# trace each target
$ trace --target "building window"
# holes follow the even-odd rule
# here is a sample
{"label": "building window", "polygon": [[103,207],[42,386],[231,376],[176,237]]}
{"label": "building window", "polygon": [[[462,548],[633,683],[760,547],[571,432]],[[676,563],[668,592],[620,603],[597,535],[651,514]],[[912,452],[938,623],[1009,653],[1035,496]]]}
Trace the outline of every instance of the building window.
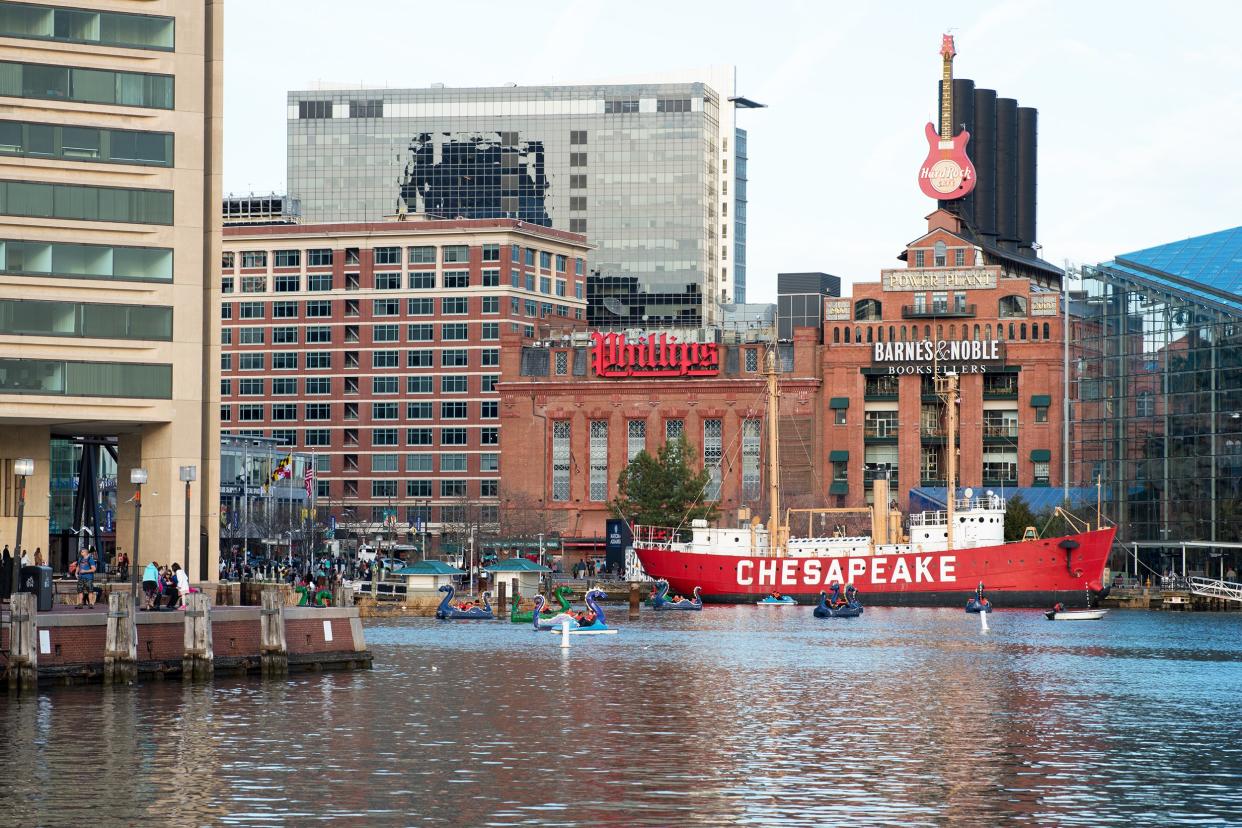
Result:
{"label": "building window", "polygon": [[372,343],[390,343],[399,341],[400,327],[396,324],[380,324],[372,327]]}
{"label": "building window", "polygon": [[[309,421],[326,421],[331,419],[331,403],[309,403],[305,405],[305,419]],[[308,445],[311,445],[308,439]]]}
{"label": "building window", "polygon": [[441,334],[442,341],[464,341],[468,339],[468,327],[466,323],[446,323],[442,325]]}
{"label": "building window", "polygon": [[703,495],[706,499],[715,501],[720,499],[721,484],[721,463],[723,454],[722,435],[722,419],[705,419],[703,423],[704,432],[703,441],[703,459],[704,467],[709,473],[709,481]]}
{"label": "building window", "polygon": [[742,421],[741,457],[742,461],[741,475],[742,479],[742,487],[741,498],[743,502],[752,502],[758,500],[761,486],[760,451],[762,429],[760,419],[749,418]]}
{"label": "building window", "polygon": [[568,374],[568,352],[561,350],[554,353],[555,363],[555,374],[559,376],[563,376]]}
{"label": "building window", "polygon": [[275,378],[272,380],[274,396],[293,396],[297,394],[298,381],[296,377],[284,377],[280,378]]}
{"label": "building window", "polygon": [[400,314],[400,301],[397,299],[375,299],[373,302],[373,316],[379,317],[388,316],[396,316]]}
{"label": "building window", "polygon": [[372,393],[375,395],[394,395],[398,393],[399,387],[399,378],[396,376],[385,376],[383,377],[372,377]]}
{"label": "building window", "polygon": [[433,377],[428,375],[414,376],[407,377],[407,394],[415,395],[418,394],[429,394],[433,393]]}
{"label": "building window", "polygon": [[1027,301],[1025,297],[1014,295],[1001,297],[998,303],[998,316],[1002,318],[1025,318],[1027,315]]}
{"label": "building window", "polygon": [[607,500],[608,490],[608,422],[600,420],[590,421],[590,434],[589,457],[590,464],[589,477],[589,500],[596,502],[603,502]]}
{"label": "building window", "polygon": [[408,428],[406,431],[406,445],[425,445],[429,446],[433,444],[432,435],[432,429],[428,428]]}
{"label": "building window", "polygon": [[587,145],[587,130],[572,130],[570,133],[570,145]]}
{"label": "building window", "polygon": [[467,297],[446,297],[442,299],[442,315],[467,315],[469,312]]}
{"label": "building window", "polygon": [[326,351],[317,351],[306,353],[306,368],[309,370],[326,370],[332,368],[332,352]]}
{"label": "building window", "polygon": [[434,337],[434,330],[432,324],[411,324],[407,326],[407,341],[412,342],[426,342],[433,341]]}
{"label": "building window", "polygon": [[167,75],[61,66],[39,63],[0,62],[0,96],[71,101],[85,103],[131,106],[172,110],[174,106],[174,76]]}
{"label": "building window", "polygon": [[315,274],[308,274],[307,281],[307,290],[313,292],[324,292],[332,290],[332,273],[317,273]]}
{"label": "building window", "polygon": [[843,408],[833,409],[834,419],[834,425],[847,425],[847,409]]}
{"label": "building window", "polygon": [[949,305],[947,292],[932,292],[932,304],[931,309],[933,314],[944,314],[948,313]]}
{"label": "building window", "polygon": [[433,351],[429,349],[415,349],[407,351],[407,367],[414,368],[426,368],[433,367]]}
{"label": "building window", "polygon": [[552,440],[552,500],[558,502],[567,502],[570,498],[570,469],[571,451],[570,447],[571,427],[569,421],[553,421]]}
{"label": "building window", "polygon": [[570,218],[570,232],[584,234],[587,232],[587,220],[584,218]]}
{"label": "building window", "polygon": [[1048,423],[1048,406],[1035,406],[1034,421],[1036,423]]}
{"label": "building window", "polygon": [[309,395],[326,395],[331,393],[331,379],[327,377],[308,377],[305,381],[305,392]]}
{"label": "building window", "polygon": [[583,152],[574,152],[570,154],[569,167],[583,167],[587,166],[587,153]]}
{"label": "building window", "polygon": [[627,463],[632,462],[637,455],[646,449],[646,420],[629,420],[627,424]]}
{"label": "building window", "polygon": [[937,241],[934,245],[934,267],[943,267],[947,266],[947,245],[942,241]]}
{"label": "building window", "polygon": [[437,264],[436,246],[414,246],[407,249],[408,260],[409,264]]}
{"label": "building window", "polygon": [[443,287],[446,289],[458,289],[470,287],[469,271],[445,271],[443,278]]}
{"label": "building window", "polygon": [[467,410],[469,405],[465,402],[440,402],[441,419],[446,420],[462,420],[467,419],[468,415]]}
{"label": "building window", "polygon": [[993,484],[1017,485],[1017,448],[1005,446],[985,446],[983,448],[983,481],[984,485]]}
{"label": "building window", "polygon": [[914,251],[914,259],[915,257],[914,267],[921,268],[925,266],[925,250],[919,249]]}
{"label": "building window", "polygon": [[377,428],[372,430],[371,437],[371,443],[373,447],[381,447],[394,446],[398,445],[398,430],[394,428]]}
{"label": "building window", "polygon": [[864,483],[870,483],[876,480],[885,479],[896,481],[899,477],[898,448],[897,444],[869,444],[864,446]]}
{"label": "building window", "polygon": [[898,412],[894,410],[884,410],[880,411],[864,411],[864,437],[883,438],[896,438],[898,434]]}
{"label": "building window", "polygon": [[372,368],[395,368],[399,367],[399,352],[396,350],[377,350],[372,353]]}
{"label": "building window", "polygon": [[415,290],[431,290],[436,288],[436,275],[434,271],[428,271],[426,272],[413,272],[409,273],[409,288]]}
{"label": "building window", "polygon": [[922,446],[920,462],[920,483],[931,485],[941,480],[940,462],[941,458],[941,449],[937,446]]}
{"label": "building window", "polygon": [[862,299],[855,302],[855,319],[859,321],[872,321],[882,319],[882,305],[878,300],[872,299]]}
{"label": "building window", "polygon": [[374,276],[374,285],[376,290],[400,290],[403,276],[398,272],[393,273],[376,273]]}
{"label": "building window", "polygon": [[481,283],[483,287],[499,287],[500,283],[500,271],[497,269],[487,269],[482,271],[482,281]]}
{"label": "building window", "polygon": [[965,250],[962,248],[958,248],[954,250],[954,265],[957,267],[963,267],[965,264]]}
{"label": "building window", "polygon": [[499,323],[493,322],[484,322],[481,327],[481,339],[485,341],[492,341],[497,340],[501,337],[499,333],[500,329]]}
{"label": "building window", "polygon": [[630,114],[639,112],[639,101],[636,99],[627,99],[623,100],[605,100],[605,114]]}
{"label": "building window", "polygon": [[441,472],[464,472],[468,471],[467,455],[464,453],[442,453],[440,456],[440,468]]}
{"label": "building window", "polygon": [[500,363],[500,351],[496,348],[486,348],[481,350],[481,367],[498,367]]}
{"label": "building window", "polygon": [[441,366],[447,368],[452,367],[456,368],[465,367],[469,367],[469,350],[465,349],[445,349],[441,351]]}
{"label": "building window", "polygon": [[1034,484],[1045,486],[1050,484],[1050,461],[1036,461],[1033,463],[1034,479]]}
{"label": "building window", "polygon": [[441,377],[441,393],[468,393],[468,377],[464,375],[445,375]]}
{"label": "building window", "polygon": [[443,248],[443,261],[445,264],[456,263],[469,263],[469,247],[465,245],[450,245]]}
{"label": "building window", "polygon": [[665,438],[666,442],[675,440],[683,436],[684,432],[684,421],[680,419],[667,419],[665,422]]}
{"label": "building window", "polygon": [[668,113],[683,113],[691,111],[691,99],[657,99],[656,103],[657,107],[657,112]]}
{"label": "building window", "polygon": [[587,176],[584,174],[575,174],[570,176],[570,189],[583,189],[587,188]]}

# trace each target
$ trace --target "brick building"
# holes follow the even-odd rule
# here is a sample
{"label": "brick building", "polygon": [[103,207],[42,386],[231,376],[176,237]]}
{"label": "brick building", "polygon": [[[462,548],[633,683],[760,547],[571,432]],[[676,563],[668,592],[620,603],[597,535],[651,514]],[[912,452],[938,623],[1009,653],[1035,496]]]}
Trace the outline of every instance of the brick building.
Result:
{"label": "brick building", "polygon": [[[880,283],[855,283],[852,297],[825,298],[822,328],[802,327],[777,344],[781,394],[779,466],[786,505],[860,506],[868,502],[870,481],[887,476],[901,508],[909,508],[912,492],[945,486],[943,410],[931,390],[935,371],[960,372],[959,485],[992,488],[1059,486],[1062,425],[1062,338],[1057,268],[968,240],[950,212],[938,211],[929,216],[928,232],[907,245],[900,257],[907,266],[883,271]],[[718,499],[726,520],[736,518],[740,507],[764,516],[762,419],[765,405],[763,372],[766,332],[712,329],[668,332],[679,343],[706,342],[716,356],[683,369],[685,358],[668,358],[659,332],[582,335],[530,343],[515,335],[503,344],[501,394],[503,501],[520,502],[542,514],[547,528],[579,543],[580,550],[596,549],[621,469],[640,449],[656,450],[667,438],[684,433],[713,475],[710,495]]]}
{"label": "brick building", "polygon": [[532,337],[551,324],[568,329],[585,323],[584,260],[588,247],[583,236],[508,219],[231,227],[226,229],[222,266],[221,425],[225,434],[267,436],[316,457],[316,499],[321,512],[355,528],[396,522],[396,532],[422,527],[434,536],[447,524],[488,526],[497,522],[500,417],[498,393],[502,334]]}

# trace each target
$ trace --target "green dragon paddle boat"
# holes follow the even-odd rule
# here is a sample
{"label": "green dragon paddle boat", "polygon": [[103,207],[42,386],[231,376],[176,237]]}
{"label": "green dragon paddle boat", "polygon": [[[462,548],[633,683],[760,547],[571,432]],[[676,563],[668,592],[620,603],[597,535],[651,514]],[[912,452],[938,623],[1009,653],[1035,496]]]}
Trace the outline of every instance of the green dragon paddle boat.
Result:
{"label": "green dragon paddle boat", "polygon": [[[512,599],[510,618],[510,622],[528,624],[533,622],[533,610],[519,611],[519,596],[515,594]],[[555,590],[554,598],[560,603],[560,612],[566,612],[572,607],[566,597],[570,592],[569,588],[562,585]]]}

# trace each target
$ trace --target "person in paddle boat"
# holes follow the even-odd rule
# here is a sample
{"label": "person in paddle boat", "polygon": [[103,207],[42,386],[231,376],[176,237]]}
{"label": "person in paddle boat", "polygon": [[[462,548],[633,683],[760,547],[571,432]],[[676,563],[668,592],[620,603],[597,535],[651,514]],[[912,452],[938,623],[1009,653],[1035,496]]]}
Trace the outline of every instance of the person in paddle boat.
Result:
{"label": "person in paddle boat", "polygon": [[594,624],[596,620],[596,616],[594,612],[588,609],[580,613],[575,616],[578,623],[581,627],[588,627]]}
{"label": "person in paddle boat", "polygon": [[770,592],[769,597],[774,600],[779,601],[783,599],[782,595],[779,591],[773,590],[775,591]]}
{"label": "person in paddle boat", "polygon": [[1062,602],[1058,602],[1053,606],[1053,611],[1057,613],[1064,612],[1066,608]]}
{"label": "person in paddle boat", "polygon": [[465,612],[470,610],[475,607],[475,602],[468,600],[463,600],[460,604],[456,605],[456,609]]}

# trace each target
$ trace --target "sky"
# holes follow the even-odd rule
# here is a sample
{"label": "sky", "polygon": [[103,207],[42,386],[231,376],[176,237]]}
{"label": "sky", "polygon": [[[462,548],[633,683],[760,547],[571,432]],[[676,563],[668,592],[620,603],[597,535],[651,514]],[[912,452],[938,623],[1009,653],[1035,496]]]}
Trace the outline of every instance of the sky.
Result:
{"label": "sky", "polygon": [[955,74],[1038,110],[1038,241],[1050,263],[1096,263],[1126,252],[1242,224],[1242,51],[1237,46],[1242,4],[1205,2],[1154,3],[1020,2],[712,2],[525,2],[417,3],[404,0],[251,0],[226,5],[224,192],[235,194],[285,192],[286,91],[327,83],[406,87],[565,83],[728,63],[738,68],[738,92],[769,106],[738,115],[749,136],[748,301],[775,301],[777,272],[822,270],[852,281],[875,281],[908,242],[922,234],[935,203],[919,192],[916,173],[926,153],[923,125],[935,117],[941,33],[956,37]]}

